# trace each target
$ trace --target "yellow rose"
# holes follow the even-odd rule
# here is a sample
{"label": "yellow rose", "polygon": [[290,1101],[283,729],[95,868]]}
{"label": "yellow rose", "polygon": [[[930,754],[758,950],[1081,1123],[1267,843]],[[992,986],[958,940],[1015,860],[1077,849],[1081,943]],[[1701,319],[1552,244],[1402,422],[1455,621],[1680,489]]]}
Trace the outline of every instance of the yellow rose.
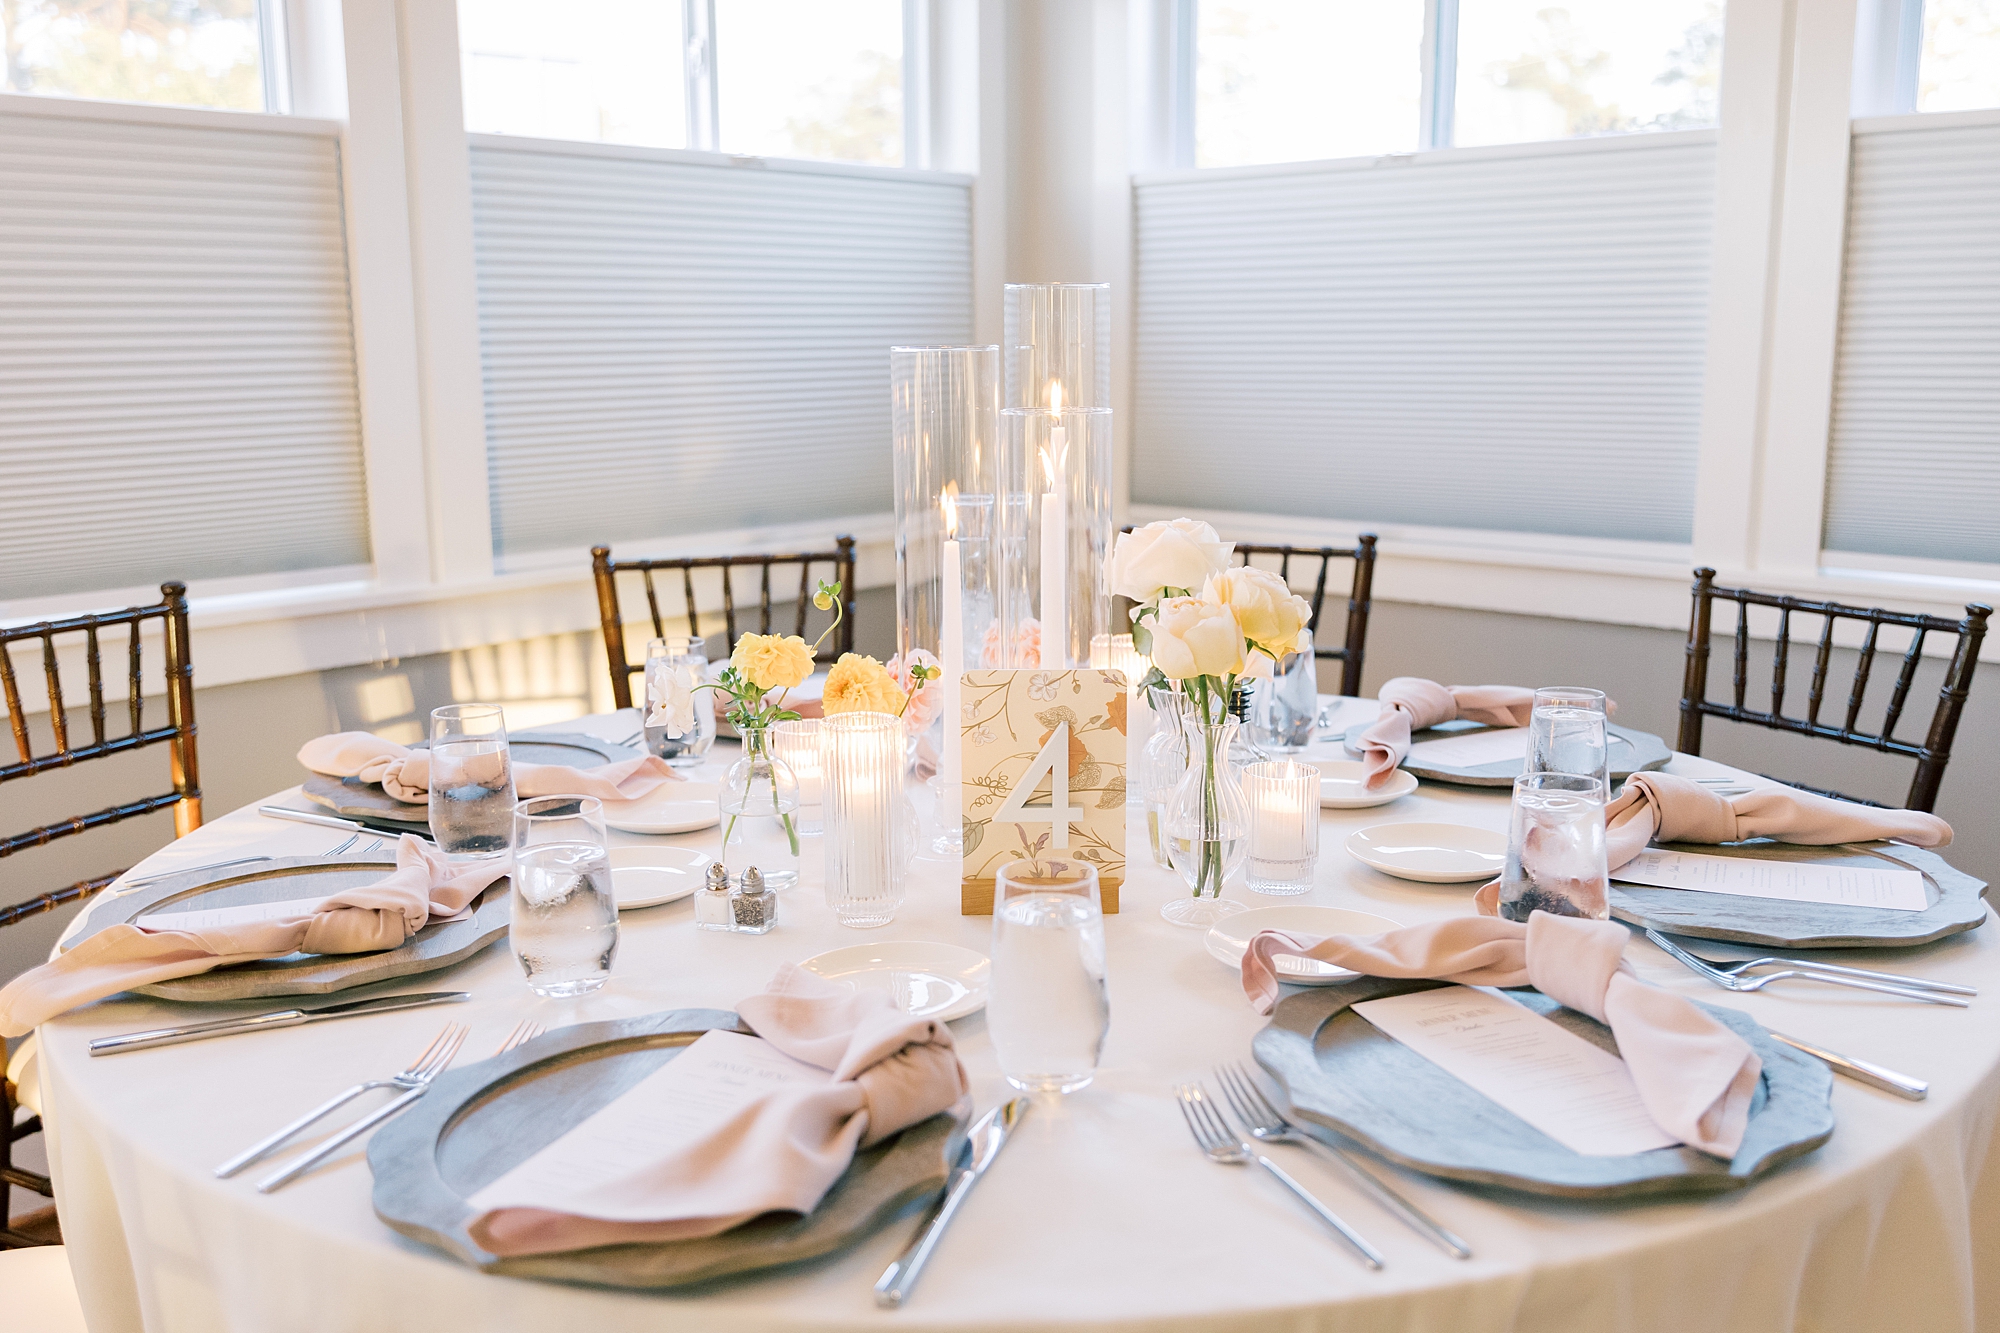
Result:
{"label": "yellow rose", "polygon": [[900,715],[907,697],[882,663],[871,657],[846,652],[830,670],[823,690],[822,705],[825,714],[868,711]]}
{"label": "yellow rose", "polygon": [[1237,567],[1209,576],[1201,592],[1202,600],[1231,608],[1246,639],[1275,659],[1295,651],[1312,612],[1309,602],[1293,593],[1278,574],[1258,567]]}
{"label": "yellow rose", "polygon": [[812,649],[798,636],[746,634],[739,639],[731,659],[732,664],[742,677],[761,690],[768,691],[797,687],[812,674],[814,662]]}
{"label": "yellow rose", "polygon": [[1153,662],[1169,679],[1183,680],[1202,675],[1219,676],[1240,674],[1244,665],[1244,638],[1231,607],[1192,597],[1168,599],[1162,603],[1153,627]]}

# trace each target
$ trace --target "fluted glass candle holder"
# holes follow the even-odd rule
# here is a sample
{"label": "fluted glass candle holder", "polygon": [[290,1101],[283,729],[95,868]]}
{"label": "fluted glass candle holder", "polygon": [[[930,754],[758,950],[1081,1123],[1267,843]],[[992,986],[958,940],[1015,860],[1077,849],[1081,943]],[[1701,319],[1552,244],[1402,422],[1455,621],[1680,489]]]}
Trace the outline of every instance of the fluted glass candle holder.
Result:
{"label": "fluted glass candle holder", "polygon": [[887,713],[849,712],[822,719],[820,752],[823,765],[826,899],[842,926],[872,928],[888,925],[904,898],[905,869],[914,852],[914,835],[908,804],[903,795],[904,743],[901,720]]}
{"label": "fluted glass candle holder", "polygon": [[797,779],[799,792],[798,831],[803,835],[817,835],[823,832],[823,770],[821,756],[821,718],[805,718],[777,722],[771,729],[771,745],[774,756],[788,767]]}
{"label": "fluted glass candle holder", "polygon": [[[1032,659],[1024,648],[1019,659],[990,665],[1068,668],[1089,665],[1094,639],[1110,633],[1109,561],[1112,537],[1111,472],[1112,411],[1065,407],[1059,410],[1003,410],[1001,479],[1006,493],[1020,502],[1015,510],[1025,522],[1025,551],[1036,626]],[[1010,607],[1002,606],[1003,632]]]}
{"label": "fluted glass candle holder", "polygon": [[1321,772],[1314,766],[1287,760],[1250,763],[1242,769],[1243,788],[1250,810],[1250,846],[1245,885],[1256,893],[1285,896],[1301,894],[1313,888],[1319,841]]}
{"label": "fluted glass candle holder", "polygon": [[1111,408],[1111,304],[1109,284],[1005,284],[1003,296],[1003,339],[1006,362],[1006,408],[1052,407],[1051,385],[1061,384],[1061,403],[1084,408]]}

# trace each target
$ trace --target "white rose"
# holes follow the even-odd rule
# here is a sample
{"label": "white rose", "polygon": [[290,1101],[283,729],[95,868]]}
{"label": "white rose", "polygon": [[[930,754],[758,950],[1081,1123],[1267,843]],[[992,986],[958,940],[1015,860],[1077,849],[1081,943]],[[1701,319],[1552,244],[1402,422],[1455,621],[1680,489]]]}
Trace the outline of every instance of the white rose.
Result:
{"label": "white rose", "polygon": [[679,739],[695,731],[693,688],[695,683],[691,667],[658,663],[650,674],[649,705],[645,724],[650,727],[664,727],[668,739]]}
{"label": "white rose", "polygon": [[1152,629],[1152,660],[1169,679],[1182,680],[1202,675],[1218,676],[1238,674],[1243,666],[1244,636],[1229,607],[1191,597],[1176,597],[1162,603]]}
{"label": "white rose", "polygon": [[1222,542],[1210,524],[1184,519],[1152,523],[1119,536],[1111,562],[1111,591],[1138,603],[1152,602],[1167,588],[1192,590],[1200,588],[1209,576],[1226,568],[1233,543]]}
{"label": "white rose", "polygon": [[1239,566],[1211,575],[1202,588],[1201,599],[1232,608],[1246,639],[1272,658],[1280,658],[1295,650],[1311,614],[1310,604],[1292,592],[1280,575],[1260,568]]}

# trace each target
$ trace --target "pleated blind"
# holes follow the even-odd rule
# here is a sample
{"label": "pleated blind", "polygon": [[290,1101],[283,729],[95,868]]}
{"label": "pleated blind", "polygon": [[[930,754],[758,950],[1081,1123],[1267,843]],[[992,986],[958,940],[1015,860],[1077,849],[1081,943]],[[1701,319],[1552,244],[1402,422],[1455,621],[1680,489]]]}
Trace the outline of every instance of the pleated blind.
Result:
{"label": "pleated blind", "polygon": [[1853,142],[1846,256],[1823,542],[1831,550],[2000,563],[2000,123],[1858,133]]}
{"label": "pleated blind", "polygon": [[360,564],[369,561],[337,144],[329,134],[0,113],[0,599],[66,594],[183,580]]}
{"label": "pleated blind", "polygon": [[1714,194],[1713,132],[1608,139],[1526,154],[1445,153],[1359,164],[1142,178],[1137,189],[1137,310],[1132,486],[1138,502],[1275,514],[1679,542],[1690,539]]}
{"label": "pleated blind", "polygon": [[887,351],[892,344],[965,344],[971,333],[969,184],[961,178],[738,165],[473,136],[472,175],[495,553],[510,554],[883,512],[891,508]]}

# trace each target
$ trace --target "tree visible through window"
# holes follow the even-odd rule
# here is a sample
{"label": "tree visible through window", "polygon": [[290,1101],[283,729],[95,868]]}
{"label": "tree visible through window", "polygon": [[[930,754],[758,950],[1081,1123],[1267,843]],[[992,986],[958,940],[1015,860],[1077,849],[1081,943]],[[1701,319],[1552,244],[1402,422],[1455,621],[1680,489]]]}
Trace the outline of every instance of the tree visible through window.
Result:
{"label": "tree visible through window", "polygon": [[5,91],[260,111],[266,110],[258,0],[0,0],[0,29],[5,33]]}
{"label": "tree visible through window", "polygon": [[903,6],[900,0],[715,0],[719,143],[724,151],[757,155],[818,158],[896,166],[904,163],[903,52]]}

